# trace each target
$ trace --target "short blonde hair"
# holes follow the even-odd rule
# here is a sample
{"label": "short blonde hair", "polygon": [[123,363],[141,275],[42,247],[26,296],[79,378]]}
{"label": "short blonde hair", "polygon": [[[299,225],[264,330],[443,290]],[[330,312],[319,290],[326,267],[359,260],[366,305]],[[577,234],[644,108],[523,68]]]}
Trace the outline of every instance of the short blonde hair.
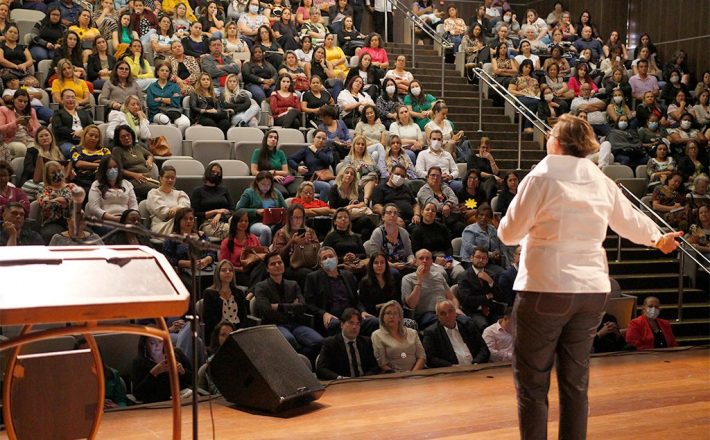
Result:
{"label": "short blonde hair", "polygon": [[310,181],[305,181],[300,184],[297,192],[297,196],[300,198],[303,191],[306,187],[310,187],[315,193],[315,188],[314,184]]}
{"label": "short blonde hair", "polygon": [[395,300],[390,300],[381,307],[379,315],[380,329],[389,332],[389,331],[384,325],[384,318],[386,310],[391,307],[395,309],[399,315],[398,331],[401,336],[405,336],[404,321],[404,314],[402,306]]}
{"label": "short blonde hair", "polygon": [[553,134],[557,139],[565,155],[569,155],[577,157],[585,157],[597,151],[599,147],[591,125],[584,119],[568,114],[563,114],[558,120],[553,129]]}

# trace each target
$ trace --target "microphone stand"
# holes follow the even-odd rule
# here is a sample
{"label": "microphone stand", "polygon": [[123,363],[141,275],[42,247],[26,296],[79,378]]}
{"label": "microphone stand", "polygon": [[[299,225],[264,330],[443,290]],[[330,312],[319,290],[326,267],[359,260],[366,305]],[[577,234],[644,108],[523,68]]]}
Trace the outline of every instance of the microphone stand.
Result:
{"label": "microphone stand", "polygon": [[187,235],[156,233],[141,226],[93,218],[89,218],[85,220],[88,225],[105,227],[150,238],[165,240],[186,244],[189,250],[192,284],[191,301],[192,315],[186,315],[186,319],[190,320],[191,330],[192,356],[192,382],[193,388],[192,397],[193,439],[198,439],[198,370],[197,366],[198,360],[197,343],[200,317],[196,308],[198,292],[197,279],[197,256],[199,252],[207,250],[220,251],[219,245],[203,241],[198,238],[193,238]]}

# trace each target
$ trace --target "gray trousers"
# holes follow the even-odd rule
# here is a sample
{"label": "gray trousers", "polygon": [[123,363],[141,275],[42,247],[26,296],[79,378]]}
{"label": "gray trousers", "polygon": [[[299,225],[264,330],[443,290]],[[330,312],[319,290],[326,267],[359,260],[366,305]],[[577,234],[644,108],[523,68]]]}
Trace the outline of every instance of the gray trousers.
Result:
{"label": "gray trousers", "polygon": [[595,334],[606,306],[607,293],[587,293],[583,294],[520,292],[514,306],[512,318],[514,343],[513,370],[517,393],[519,426],[522,440],[547,440],[548,398],[551,371],[556,358],[556,367],[559,391],[559,440],[585,440],[587,430],[588,406],[589,357]]}

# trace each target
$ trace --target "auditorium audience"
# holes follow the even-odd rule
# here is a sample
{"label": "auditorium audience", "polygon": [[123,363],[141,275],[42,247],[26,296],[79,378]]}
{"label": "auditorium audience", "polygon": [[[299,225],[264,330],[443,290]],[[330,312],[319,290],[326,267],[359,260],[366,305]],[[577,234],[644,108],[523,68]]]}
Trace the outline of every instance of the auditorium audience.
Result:
{"label": "auditorium audience", "polygon": [[380,328],[373,333],[371,338],[375,357],[382,372],[387,373],[414,371],[424,369],[426,361],[426,353],[416,330],[404,326],[403,309],[397,301],[391,300],[384,304],[380,310]]}
{"label": "auditorium audience", "polygon": [[449,288],[444,270],[439,266],[433,266],[432,253],[426,249],[422,249],[416,252],[415,261],[416,271],[405,275],[402,279],[402,299],[404,304],[414,311],[414,318],[421,329],[425,329],[436,321],[436,315],[435,306],[440,299],[450,299],[455,306],[457,313],[463,315],[459,307],[458,301]]}
{"label": "auditorium audience", "polygon": [[688,230],[689,210],[687,199],[682,192],[684,179],[682,175],[678,172],[674,172],[666,178],[666,183],[656,187],[653,192],[652,206],[653,210],[660,214],[672,227],[684,230]]}
{"label": "auditorium audience", "polygon": [[66,177],[61,164],[54,161],[45,162],[44,171],[44,189],[42,193],[38,198],[39,205],[41,209],[41,234],[45,243],[48,243],[55,234],[63,232],[67,229],[67,220],[73,205],[72,192],[74,188],[74,184],[65,182]]}
{"label": "auditorium audience", "polygon": [[380,251],[376,251],[370,254],[367,266],[367,274],[360,280],[358,290],[361,301],[367,312],[374,316],[379,316],[379,311],[384,304],[392,300],[399,302],[401,301],[400,277],[396,270],[392,270],[384,252]]}
{"label": "auditorium audience", "polygon": [[123,170],[123,176],[128,179],[133,186],[136,195],[139,200],[145,200],[150,190],[158,187],[159,182],[154,179],[152,171],[154,166],[154,157],[148,150],[136,142],[136,136],[134,131],[127,125],[119,125],[114,132],[112,156],[121,166]]}
{"label": "auditorium audience", "polygon": [[312,184],[318,192],[321,201],[327,202],[329,197],[330,187],[334,183],[335,177],[332,173],[331,168],[334,164],[332,148],[326,144],[327,136],[324,130],[318,129],[313,134],[313,139],[312,144],[291,155],[288,159],[288,164],[290,168],[295,170],[307,180],[313,180]]}
{"label": "auditorium audience", "polygon": [[643,302],[642,315],[630,321],[625,337],[626,342],[634,346],[638,350],[645,350],[657,348],[675,347],[678,345],[674,336],[670,323],[666,320],[658,318],[661,310],[659,299],[653,296],[647,296]]}
{"label": "auditorium audience", "polygon": [[319,240],[315,231],[311,228],[307,227],[305,222],[306,216],[304,207],[297,203],[291,203],[286,213],[285,225],[277,231],[274,236],[271,251],[280,253],[284,265],[286,278],[296,280],[300,286],[304,286],[306,277],[318,264],[317,252],[320,247]]}
{"label": "auditorium audience", "polygon": [[77,145],[80,141],[80,137],[84,128],[93,124],[93,120],[90,114],[86,111],[77,107],[77,97],[75,92],[71,89],[64,89],[61,93],[61,101],[62,105],[59,110],[55,111],[52,118],[52,129],[57,143],[65,158],[70,157],[70,153],[72,146]]}
{"label": "auditorium audience", "polygon": [[[35,141],[32,146],[27,149],[23,165],[23,169],[18,184],[30,199],[35,199],[41,188],[43,180],[44,165],[45,161],[55,161],[60,162],[64,161],[64,156],[56,144],[53,132],[49,129],[45,127],[39,127],[35,135]],[[65,174],[70,175],[70,166],[68,161],[65,167]]]}
{"label": "auditorium audience", "polygon": [[323,247],[330,247],[334,249],[339,257],[339,267],[360,275],[366,270],[367,262],[365,251],[360,235],[352,232],[351,225],[351,216],[349,212],[346,208],[342,207],[337,209],[333,215],[333,228],[326,236],[323,242]]}
{"label": "auditorium audience", "polygon": [[6,161],[0,159],[0,213],[2,209],[9,204],[15,202],[19,203],[23,208],[26,215],[29,214],[30,206],[30,202],[24,191],[10,184],[11,177],[14,172],[10,164]]}
{"label": "auditorium audience", "polygon": [[208,237],[222,239],[226,237],[229,230],[229,219],[231,215],[231,210],[235,206],[231,194],[223,184],[222,186],[223,172],[222,167],[217,163],[212,163],[205,170],[203,177],[203,185],[194,189],[190,197],[191,206],[195,211],[195,215],[199,224],[199,230],[203,231]]}
{"label": "auditorium audience", "polygon": [[30,104],[31,97],[26,90],[20,89],[14,92],[11,102],[6,106],[0,107],[0,135],[2,139],[0,143],[0,159],[9,160],[12,158],[25,156],[27,148],[31,147],[34,143],[34,136],[39,128],[40,124],[35,110]]}
{"label": "auditorium audience", "polygon": [[260,246],[259,238],[254,234],[249,232],[249,219],[248,212],[244,209],[237,209],[231,217],[228,223],[229,228],[228,235],[221,242],[219,255],[219,259],[229,261],[235,274],[236,282],[240,285],[250,285],[250,277],[249,270],[253,268],[242,265],[242,255],[246,249]]}
{"label": "auditorium audience", "polygon": [[86,212],[89,217],[94,217],[98,219],[113,221],[120,221],[127,210],[137,210],[138,206],[133,186],[125,177],[120,163],[111,156],[103,156],[100,161],[96,170],[95,177],[88,192],[88,200],[86,206]]}
{"label": "auditorium audience", "polygon": [[[137,354],[132,363],[131,378],[133,385],[132,393],[141,403],[148,403],[169,400],[172,394],[168,372],[168,365],[163,340],[142,335],[139,340]],[[179,389],[185,389],[190,385],[191,379],[190,361],[178,348],[174,350],[177,364],[178,378],[180,382]]]}
{"label": "auditorium audience", "polygon": [[512,361],[513,351],[513,337],[511,333],[512,317],[512,307],[507,307],[501,318],[495,323],[487,327],[483,332],[482,336],[490,352],[490,362],[508,362]]}
{"label": "auditorium audience", "polygon": [[495,274],[502,272],[503,268],[507,267],[504,257],[503,246],[498,238],[495,226],[490,223],[493,217],[493,212],[488,204],[484,204],[478,207],[476,215],[476,222],[466,227],[462,233],[461,261],[469,261],[473,255],[476,248],[482,248],[487,252],[489,259],[492,264],[491,270]]}
{"label": "auditorium audience", "polygon": [[262,246],[269,246],[272,241],[272,235],[271,224],[267,222],[266,210],[277,208],[286,209],[286,203],[280,192],[275,188],[274,183],[275,183],[273,174],[267,171],[259,171],[255,177],[250,187],[244,190],[236,206],[237,209],[244,209],[248,212],[250,226],[249,231],[259,237],[259,240]]}
{"label": "auditorium audience", "polygon": [[26,225],[25,221],[26,217],[25,210],[21,203],[17,201],[12,201],[5,205],[2,214],[3,223],[0,229],[0,246],[35,246],[45,244],[42,236],[33,229]]}
{"label": "auditorium audience", "polygon": [[222,259],[215,266],[213,282],[203,293],[204,310],[203,315],[205,342],[208,346],[212,345],[211,338],[215,327],[226,321],[235,329],[245,327],[248,311],[248,306],[244,293],[236,285],[235,268],[230,261]]}
{"label": "auditorium audience", "polygon": [[316,370],[319,380],[335,380],[374,374],[379,373],[379,368],[375,358],[370,338],[360,335],[360,331],[363,320],[360,311],[351,307],[345,309],[340,317],[340,332],[323,340],[321,350],[316,363]]}
{"label": "auditorium audience", "polygon": [[146,206],[150,215],[151,223],[151,231],[166,234],[173,230],[173,223],[176,212],[182,208],[190,207],[190,199],[184,191],[175,189],[177,177],[175,168],[170,165],[164,165],[159,172],[159,187],[151,190],[148,194]]}
{"label": "auditorium audience", "polygon": [[488,252],[483,248],[477,247],[471,255],[470,260],[471,264],[458,282],[458,294],[462,311],[473,320],[480,332],[497,320],[502,313],[504,305],[501,301],[502,297],[498,284],[495,280],[496,274],[488,264]]}
{"label": "auditorium audience", "polygon": [[445,299],[437,302],[435,307],[437,322],[433,324],[424,330],[423,341],[427,359],[427,368],[449,367],[455,365],[467,365],[483,363],[488,361],[490,354],[489,349],[472,321],[459,319],[456,306],[451,300]]}

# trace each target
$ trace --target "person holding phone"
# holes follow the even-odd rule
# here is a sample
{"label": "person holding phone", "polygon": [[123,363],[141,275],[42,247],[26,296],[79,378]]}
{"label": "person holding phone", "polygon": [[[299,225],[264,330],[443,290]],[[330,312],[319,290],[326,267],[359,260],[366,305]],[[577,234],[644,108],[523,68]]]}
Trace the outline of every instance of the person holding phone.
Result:
{"label": "person holding phone", "polygon": [[4,160],[11,161],[12,158],[25,156],[26,149],[34,145],[34,136],[40,126],[35,110],[30,106],[30,96],[26,90],[20,89],[13,94],[12,104],[6,106],[0,107],[0,135],[2,135],[3,143],[0,147],[0,160]]}

